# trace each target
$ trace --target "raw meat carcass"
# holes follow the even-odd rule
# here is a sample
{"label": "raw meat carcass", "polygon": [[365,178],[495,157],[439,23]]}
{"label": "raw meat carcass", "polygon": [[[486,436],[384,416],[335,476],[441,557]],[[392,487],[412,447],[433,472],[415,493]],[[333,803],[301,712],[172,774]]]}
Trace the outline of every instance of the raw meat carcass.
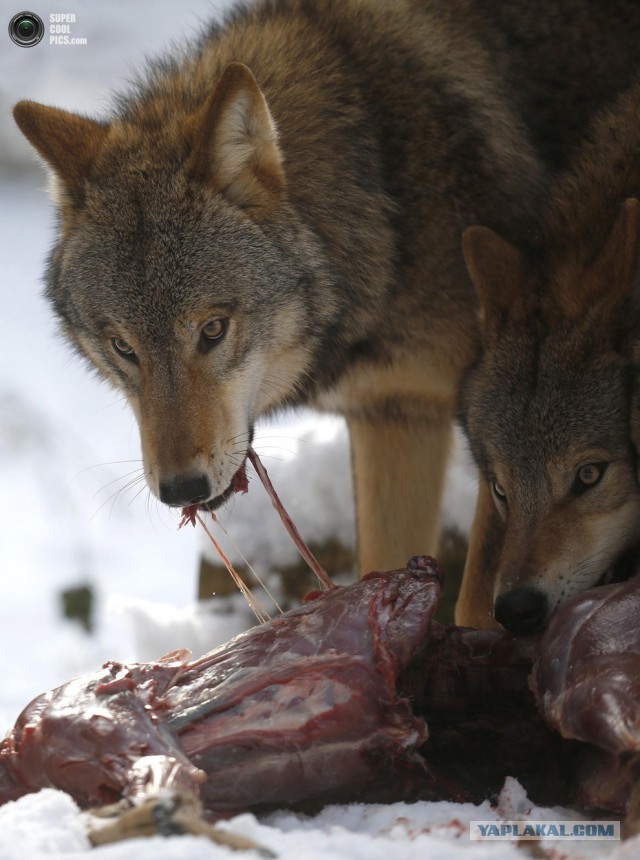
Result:
{"label": "raw meat carcass", "polygon": [[84,806],[108,803],[120,797],[134,798],[166,787],[198,793],[205,807],[218,814],[248,808],[365,798],[411,797],[434,782],[420,750],[428,735],[425,720],[413,713],[409,699],[397,691],[398,676],[423,652],[428,640],[429,623],[440,593],[439,573],[433,564],[416,562],[411,569],[370,576],[351,586],[320,593],[306,605],[239,636],[199,660],[189,662],[187,653],[177,653],[155,663],[124,665],[109,662],[101,671],[78,679],[32,701],[0,747],[0,803],[46,786],[62,788]]}
{"label": "raw meat carcass", "polygon": [[590,807],[623,812],[633,799],[634,761],[638,746],[639,685],[638,579],[586,593],[563,605],[541,639],[516,639],[505,633],[443,626],[431,620],[440,594],[441,574],[434,560],[417,556],[404,570],[370,574],[354,585],[317,593],[306,605],[247,632],[194,662],[182,651],[154,663],[125,665],[114,663],[33,700],[0,747],[0,803],[46,786],[62,788],[86,808],[125,799],[135,803],[162,792],[199,798],[211,818],[281,806],[311,809],[330,802],[434,799],[479,800],[497,793],[507,775],[518,777],[538,803],[568,803],[577,798]]}

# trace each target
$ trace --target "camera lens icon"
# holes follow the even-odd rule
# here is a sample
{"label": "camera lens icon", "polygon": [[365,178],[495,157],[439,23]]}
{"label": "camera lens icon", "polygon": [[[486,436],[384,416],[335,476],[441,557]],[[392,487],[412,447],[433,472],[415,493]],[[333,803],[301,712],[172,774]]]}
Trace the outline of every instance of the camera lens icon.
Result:
{"label": "camera lens icon", "polygon": [[13,42],[22,47],[31,47],[39,43],[43,37],[45,29],[41,18],[36,14],[29,12],[23,12],[13,16],[9,25],[9,34]]}

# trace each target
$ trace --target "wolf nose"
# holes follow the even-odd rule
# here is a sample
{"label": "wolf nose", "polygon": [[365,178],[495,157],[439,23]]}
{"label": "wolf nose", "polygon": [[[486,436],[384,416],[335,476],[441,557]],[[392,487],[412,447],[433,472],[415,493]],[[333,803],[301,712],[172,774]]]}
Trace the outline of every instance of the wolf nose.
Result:
{"label": "wolf nose", "polygon": [[544,593],[536,588],[528,587],[519,587],[499,596],[496,600],[494,606],[494,617],[507,631],[515,635],[522,635],[537,632],[543,628],[547,610],[547,599]]}
{"label": "wolf nose", "polygon": [[199,503],[208,499],[211,494],[211,486],[207,475],[198,475],[194,476],[181,476],[160,482],[159,489],[160,500],[167,505],[181,507]]}

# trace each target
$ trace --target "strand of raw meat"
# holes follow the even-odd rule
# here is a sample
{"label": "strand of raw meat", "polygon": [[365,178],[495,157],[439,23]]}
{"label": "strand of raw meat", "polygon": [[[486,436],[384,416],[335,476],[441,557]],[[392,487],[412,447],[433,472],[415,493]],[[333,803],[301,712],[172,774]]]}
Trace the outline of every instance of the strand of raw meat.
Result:
{"label": "strand of raw meat", "polygon": [[[259,623],[264,623],[268,620],[270,616],[257,601],[251,592],[233,566],[229,558],[224,552],[207,527],[199,513],[195,513],[195,517],[202,527],[216,549],[229,573],[252,610]],[[214,514],[211,515],[217,521]]]}
{"label": "strand of raw meat", "polygon": [[311,569],[316,575],[322,586],[327,590],[331,590],[336,587],[326,572],[304,542],[298,531],[279,498],[264,466],[253,448],[249,447],[248,452],[248,458],[254,467],[271,499],[273,506],[277,512],[300,553]]}
{"label": "strand of raw meat", "polygon": [[[328,591],[332,590],[335,586],[331,579],[305,543],[283,505],[270,479],[267,471],[254,449],[249,446],[247,456],[254,467],[270,498],[273,506],[298,550],[311,569],[316,575],[321,585]],[[182,518],[179,524],[180,529],[189,521],[194,527],[197,519],[204,525],[198,514],[200,510],[207,510],[206,506],[195,504],[182,508]],[[234,477],[233,486],[235,492],[247,493],[246,473],[243,466]],[[210,533],[209,536],[234,580],[246,598],[247,596],[239,583],[239,576],[229,565],[230,563]],[[257,614],[255,610],[252,605],[253,612]]]}
{"label": "strand of raw meat", "polygon": [[283,610],[267,585],[259,575],[235,542],[229,533],[220,522],[216,515],[212,511],[211,515],[213,520],[221,531],[223,532],[243,561],[246,567],[265,592],[279,613],[283,614]]}

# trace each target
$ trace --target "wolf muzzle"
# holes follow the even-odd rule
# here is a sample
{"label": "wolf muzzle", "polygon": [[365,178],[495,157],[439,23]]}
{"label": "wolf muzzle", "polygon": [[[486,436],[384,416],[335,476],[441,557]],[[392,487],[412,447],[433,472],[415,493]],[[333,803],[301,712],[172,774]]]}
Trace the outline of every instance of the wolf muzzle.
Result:
{"label": "wolf muzzle", "polygon": [[541,631],[544,627],[548,611],[548,603],[546,595],[539,589],[531,587],[518,587],[497,597],[494,606],[494,616],[497,622],[506,630],[514,635],[524,635]]}
{"label": "wolf muzzle", "polygon": [[159,485],[159,497],[161,502],[174,507],[182,507],[203,502],[210,498],[213,488],[207,475],[182,475],[163,481]]}

